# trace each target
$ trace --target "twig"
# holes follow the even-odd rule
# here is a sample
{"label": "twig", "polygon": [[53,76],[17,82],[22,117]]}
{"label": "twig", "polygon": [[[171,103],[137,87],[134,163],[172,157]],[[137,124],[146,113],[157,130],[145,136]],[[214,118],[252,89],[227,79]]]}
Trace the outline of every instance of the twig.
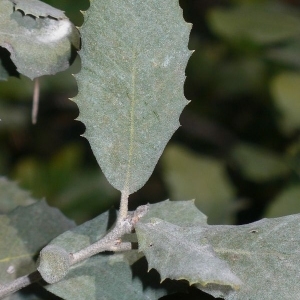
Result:
{"label": "twig", "polygon": [[128,211],[128,202],[129,194],[127,190],[125,190],[121,192],[121,197],[119,213],[119,220],[123,220],[127,217]]}
{"label": "twig", "polygon": [[34,271],[33,273],[20,277],[9,283],[8,284],[0,285],[0,299],[3,299],[9,295],[29,285],[42,279],[42,277],[38,271]]}
{"label": "twig", "polygon": [[[121,239],[123,235],[132,232],[136,224],[142,216],[144,216],[148,210],[148,206],[144,205],[137,208],[135,212],[126,213],[127,216],[124,219],[119,217],[116,224],[114,228],[109,232],[101,239],[95,243],[77,252],[69,255],[71,258],[70,265],[74,265],[87,259],[92,256],[101,252],[108,251],[118,252],[132,250],[132,243],[128,242],[122,242]],[[9,295],[29,285],[42,279],[41,274],[37,271],[32,273],[18,278],[8,284],[0,285],[0,299],[3,299]]]}

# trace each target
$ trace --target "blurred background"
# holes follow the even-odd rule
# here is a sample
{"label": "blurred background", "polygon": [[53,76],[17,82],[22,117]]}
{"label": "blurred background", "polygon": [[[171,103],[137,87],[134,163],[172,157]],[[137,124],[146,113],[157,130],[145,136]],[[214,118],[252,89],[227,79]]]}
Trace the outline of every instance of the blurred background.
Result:
{"label": "blurred background", "polygon": [[[208,216],[209,224],[244,224],[266,217],[274,217],[300,212],[300,145],[299,141],[300,111],[300,1],[292,0],[265,1],[213,0],[180,0],[185,20],[193,24],[189,46],[194,51],[186,69],[185,95],[191,102],[182,113],[181,120],[182,125],[172,138],[147,184],[139,191],[131,196],[130,209],[149,202],[156,202],[169,198],[173,200],[184,200],[195,199],[196,206]],[[14,78],[0,82],[0,174],[17,181],[23,187],[30,190],[35,198],[46,198],[51,205],[59,207],[66,215],[80,223],[95,216],[112,206],[118,206],[119,193],[110,186],[101,172],[86,140],[80,136],[85,130],[84,124],[74,120],[79,114],[76,104],[67,98],[75,96],[77,92],[76,83],[72,75],[80,70],[80,61],[78,57],[70,69],[55,76],[45,76],[41,78],[40,108],[37,125],[31,125],[31,114],[33,82],[26,77]],[[88,0],[47,0],[46,2],[64,11],[77,27],[84,21],[79,10],[87,10]]]}
{"label": "blurred background", "polygon": [[[186,69],[187,78],[184,87],[186,98],[192,101],[183,112],[181,118],[182,125],[172,138],[147,184],[130,198],[130,210],[144,203],[152,203],[167,199],[176,200],[195,200],[197,207],[207,215],[209,224],[244,224],[266,217],[276,217],[300,212],[300,143],[299,139],[300,119],[300,0],[247,0],[181,0],[184,18],[193,24],[189,45],[193,53]],[[37,125],[31,125],[31,114],[33,82],[25,77],[16,78],[10,77],[8,81],[0,83],[0,174],[17,181],[37,198],[46,198],[49,204],[58,207],[68,216],[80,224],[113,206],[118,207],[119,193],[110,186],[101,172],[87,141],[80,136],[85,130],[84,124],[74,120],[79,114],[76,104],[67,98],[75,96],[77,92],[76,83],[72,75],[80,70],[80,61],[78,57],[70,69],[55,76],[41,77],[40,107]],[[47,0],[46,2],[64,11],[76,26],[81,26],[83,19],[80,10],[87,10],[88,0]],[[199,299],[200,292],[191,290],[191,294]],[[163,299],[178,299],[174,296]]]}

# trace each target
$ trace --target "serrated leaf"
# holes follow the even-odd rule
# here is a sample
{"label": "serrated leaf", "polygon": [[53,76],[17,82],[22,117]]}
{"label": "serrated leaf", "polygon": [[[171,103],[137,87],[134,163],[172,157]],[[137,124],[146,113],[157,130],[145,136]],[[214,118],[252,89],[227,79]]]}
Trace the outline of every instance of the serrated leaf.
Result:
{"label": "serrated leaf", "polygon": [[22,189],[14,182],[8,180],[4,177],[0,177],[0,214],[4,214],[9,212],[11,211],[18,206],[26,206],[35,203],[35,201],[30,195],[30,193]]}
{"label": "serrated leaf", "polygon": [[156,0],[146,1],[130,0],[120,1],[91,1],[90,9],[85,13],[85,23],[81,29],[82,39],[82,49],[80,53],[82,61],[82,71],[76,76],[80,93],[74,98],[80,109],[79,120],[85,123],[86,129],[85,137],[89,140],[95,156],[104,173],[112,185],[117,189],[132,193],[142,187],[151,174],[166,144],[179,125],[178,119],[182,110],[187,103],[183,95],[183,83],[185,76],[184,71],[190,54],[187,47],[190,27],[183,19],[182,12],[178,2],[174,0]]}
{"label": "serrated leaf", "polygon": [[300,31],[300,22],[298,16],[292,14],[281,7],[273,4],[268,5],[264,4],[246,5],[242,5],[227,9],[222,8],[218,8],[211,10],[208,20],[212,30],[221,36],[231,40],[250,41],[262,45],[269,45],[267,44],[282,42],[299,35]]}
{"label": "serrated leaf", "polygon": [[[65,278],[59,282],[54,284],[44,286],[47,290],[67,300],[94,300],[118,299],[126,300],[157,299],[169,293],[170,285],[160,285],[158,277],[156,273],[147,274],[147,269],[144,261],[139,258],[143,257],[137,250],[133,250],[128,252],[110,255],[106,254],[100,254],[93,257],[78,265],[73,266]],[[63,234],[52,241],[50,245],[54,245],[59,246],[72,253],[86,247],[100,239],[106,232],[114,218],[115,212],[111,210],[110,214],[107,212],[92,220],[87,222],[76,228]]]}
{"label": "serrated leaf", "polygon": [[68,68],[73,56],[72,52],[74,48],[78,49],[80,41],[79,34],[74,25],[66,18],[58,20],[51,17],[43,18],[37,18],[27,15],[24,16],[19,10],[14,10],[14,4],[9,0],[2,0],[0,3],[0,46],[7,49],[11,54],[11,59],[16,66],[18,72],[27,76],[32,79],[44,75],[54,74]]}
{"label": "serrated leaf", "polygon": [[229,179],[226,173],[225,163],[221,160],[206,156],[193,153],[183,147],[176,145],[169,145],[162,157],[162,161],[164,178],[170,192],[170,196],[172,200],[180,200],[188,198],[194,198],[196,206],[207,216],[210,224],[219,224],[230,223],[233,209],[233,200],[235,197],[234,188]]}
{"label": "serrated leaf", "polygon": [[194,230],[190,227],[181,227],[154,217],[149,223],[140,222],[136,228],[139,244],[139,249],[145,254],[149,264],[149,269],[153,268],[159,271],[162,281],[167,278],[179,280],[186,280],[191,284],[198,284],[202,286],[212,285],[211,284],[231,287],[233,289],[238,289],[242,283],[238,277],[231,271],[229,266],[225,261],[218,258],[212,246],[202,241],[205,237],[200,235],[192,237],[189,232]]}
{"label": "serrated leaf", "polygon": [[300,107],[299,97],[300,89],[300,72],[284,72],[274,77],[271,83],[271,92],[275,101],[276,105],[280,112],[282,117],[281,120],[281,125],[284,130],[289,133],[295,130],[300,127],[300,119],[299,121]]}
{"label": "serrated leaf", "polygon": [[[56,208],[52,208],[47,205],[45,201],[40,201],[36,203],[25,207],[18,207],[7,215],[0,215],[0,284],[11,282],[14,279],[34,271],[35,269],[35,258],[41,249],[55,237],[66,230],[74,227],[74,223],[61,214]],[[19,293],[12,295],[6,298],[11,300],[22,299]]]}
{"label": "serrated leaf", "polygon": [[[144,224],[143,219],[138,223],[136,229],[140,247],[145,254],[150,267],[155,267],[163,277],[176,277],[176,279],[186,279],[195,284],[195,277],[201,277],[196,286],[202,290],[209,293],[215,297],[219,297],[229,300],[260,299],[269,300],[295,299],[299,298],[300,288],[298,284],[300,279],[299,264],[300,254],[299,250],[300,234],[299,228],[300,214],[274,219],[264,219],[250,224],[238,226],[214,225],[177,226],[159,219],[153,219]],[[202,269],[201,255],[203,259],[210,254],[209,259]],[[226,265],[225,269],[218,265],[220,261]],[[240,281],[233,279],[233,273]],[[171,213],[172,207],[167,208]]]}
{"label": "serrated leaf", "polygon": [[290,169],[284,158],[270,150],[257,146],[245,143],[239,143],[232,149],[231,154],[233,160],[237,167],[240,171],[247,179],[258,182],[262,182],[279,178],[286,176],[289,173]]}
{"label": "serrated leaf", "polygon": [[36,17],[50,17],[58,19],[66,19],[66,17],[64,14],[64,12],[49,5],[43,2],[36,0],[10,0],[11,2],[15,4],[15,9],[23,11],[25,15],[30,14],[28,15],[32,15]]}

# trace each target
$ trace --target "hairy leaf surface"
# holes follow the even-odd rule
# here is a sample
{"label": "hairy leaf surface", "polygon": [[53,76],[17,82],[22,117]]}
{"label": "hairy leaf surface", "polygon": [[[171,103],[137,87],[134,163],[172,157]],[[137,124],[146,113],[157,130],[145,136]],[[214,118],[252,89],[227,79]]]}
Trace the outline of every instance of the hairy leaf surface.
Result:
{"label": "hairy leaf surface", "polygon": [[[298,283],[300,279],[299,264],[300,254],[299,250],[300,234],[299,226],[300,215],[292,215],[286,217],[271,219],[265,219],[249,224],[240,226],[210,225],[180,226],[155,218],[144,222],[143,219],[139,222],[136,229],[140,248],[145,254],[151,268],[156,268],[163,278],[185,279],[194,284],[200,289],[211,294],[215,297],[221,297],[228,300],[261,299],[265,300],[298,299],[300,291]],[[170,214],[173,208],[170,204],[169,208]]]}
{"label": "hairy leaf surface", "polygon": [[[74,227],[74,223],[61,214],[57,209],[49,207],[44,200],[25,207],[19,207],[15,209],[7,215],[0,215],[0,284],[10,282],[14,279],[34,271],[35,269],[35,258],[41,249],[55,237],[70,228]],[[38,297],[24,297],[19,293],[10,296],[6,299],[14,300],[21,299],[35,299]]]}
{"label": "hairy leaf surface", "polygon": [[[158,273],[154,272],[148,274],[145,260],[140,258],[144,256],[135,249],[129,252],[109,255],[107,254],[100,254],[93,257],[80,264],[73,266],[65,278],[59,282],[54,284],[45,286],[46,289],[64,299],[77,300],[105,300],[109,299],[132,300],[152,299],[155,300],[169,293],[171,287],[167,284],[160,286]],[[50,245],[54,245],[62,247],[68,252],[73,253],[86,247],[100,239],[107,231],[111,222],[114,218],[115,212],[111,210],[110,214],[107,212],[92,220],[74,229],[63,234],[52,241]]]}
{"label": "hairy leaf surface", "polygon": [[115,188],[131,193],[142,187],[151,174],[166,144],[179,125],[178,119],[182,110],[187,103],[183,94],[184,71],[190,54],[187,48],[190,26],[184,22],[181,9],[177,0],[153,0],[149,1],[127,0],[116,1],[91,1],[91,7],[85,14],[85,22],[81,30],[82,38],[82,49],[80,53],[82,61],[82,70],[76,77],[78,82],[79,92],[75,100],[79,107],[80,113],[79,119],[86,125],[86,132],[84,136],[88,139],[97,160],[108,180]]}
{"label": "hairy leaf surface", "polygon": [[[68,68],[72,59],[72,48],[74,47],[78,49],[80,41],[79,34],[76,28],[66,17],[58,19],[52,17],[46,17],[36,18],[29,15],[23,15],[21,11],[15,9],[14,3],[9,0],[0,0],[0,46],[7,49],[11,54],[11,59],[16,66],[18,72],[23,74],[32,79],[44,75],[54,74]],[[37,14],[36,11],[31,12],[30,7],[34,2],[27,2],[15,1],[29,14]],[[41,10],[42,5],[37,7],[42,15]],[[51,14],[49,12],[44,14]]]}

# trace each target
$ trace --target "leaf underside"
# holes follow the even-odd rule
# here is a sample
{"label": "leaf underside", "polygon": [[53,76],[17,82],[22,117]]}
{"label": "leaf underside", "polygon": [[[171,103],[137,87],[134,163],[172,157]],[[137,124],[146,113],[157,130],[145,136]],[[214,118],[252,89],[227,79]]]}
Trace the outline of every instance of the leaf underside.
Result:
{"label": "leaf underside", "polygon": [[179,125],[179,115],[187,102],[184,98],[183,92],[184,72],[190,52],[187,48],[190,28],[189,24],[185,23],[177,0],[153,0],[149,1],[127,0],[116,1],[91,1],[90,9],[85,13],[85,23],[81,29],[82,39],[82,49],[80,53],[82,64],[82,71],[76,76],[78,84],[79,93],[74,100],[78,104],[80,111],[79,120],[85,123],[86,129],[85,136],[88,140],[99,164],[110,183],[119,190],[132,193],[144,185],[151,174],[166,144]]}
{"label": "leaf underside", "polygon": [[[267,300],[298,299],[300,292],[299,282],[300,278],[299,266],[300,254],[298,250],[300,241],[300,232],[299,227],[300,215],[293,215],[285,217],[272,219],[264,219],[250,224],[239,226],[207,225],[204,219],[202,224],[197,222],[194,226],[177,226],[180,222],[180,215],[177,222],[170,223],[170,218],[166,221],[155,218],[145,218],[138,223],[136,230],[139,244],[149,263],[149,268],[154,268],[158,270],[162,278],[186,279],[200,289],[214,296],[230,300],[258,299]],[[172,202],[165,203],[170,215],[177,210]],[[192,202],[186,202],[187,209],[191,206]],[[151,214],[151,205],[149,210]]]}

